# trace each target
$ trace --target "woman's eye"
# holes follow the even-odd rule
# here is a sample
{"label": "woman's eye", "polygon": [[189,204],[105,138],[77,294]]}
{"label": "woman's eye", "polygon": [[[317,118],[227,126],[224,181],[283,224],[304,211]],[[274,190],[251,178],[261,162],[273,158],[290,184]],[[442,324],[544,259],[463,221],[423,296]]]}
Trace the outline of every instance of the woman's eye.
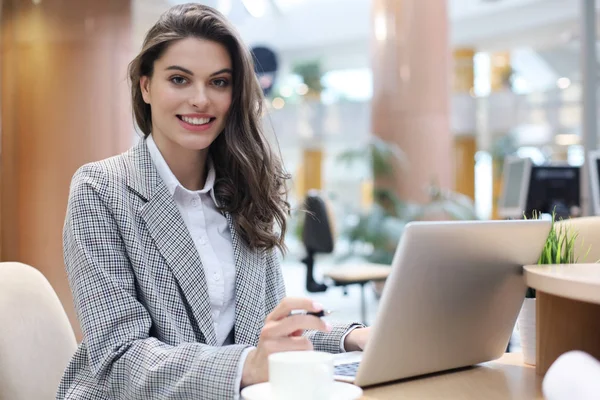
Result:
{"label": "woman's eye", "polygon": [[176,85],[182,85],[186,83],[188,81],[184,78],[179,76],[175,76],[170,79],[172,83],[173,83]]}
{"label": "woman's eye", "polygon": [[227,87],[229,83],[226,79],[217,79],[213,81],[213,83],[214,85],[220,88],[225,87]]}

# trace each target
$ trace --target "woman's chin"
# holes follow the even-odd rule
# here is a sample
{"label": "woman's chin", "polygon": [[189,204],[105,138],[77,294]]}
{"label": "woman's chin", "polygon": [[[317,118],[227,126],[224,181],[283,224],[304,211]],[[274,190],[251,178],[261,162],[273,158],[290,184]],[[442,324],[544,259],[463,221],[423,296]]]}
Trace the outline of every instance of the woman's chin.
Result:
{"label": "woman's chin", "polygon": [[213,141],[214,141],[214,137],[211,135],[199,135],[197,133],[193,134],[187,134],[186,137],[179,141],[179,145],[189,150],[195,150],[200,151],[209,148]]}

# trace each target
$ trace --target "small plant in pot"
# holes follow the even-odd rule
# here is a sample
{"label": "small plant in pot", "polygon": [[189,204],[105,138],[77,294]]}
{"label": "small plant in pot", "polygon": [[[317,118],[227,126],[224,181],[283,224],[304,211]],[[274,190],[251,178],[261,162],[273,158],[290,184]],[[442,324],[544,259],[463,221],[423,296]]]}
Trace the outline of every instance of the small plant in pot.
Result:
{"label": "small plant in pot", "polygon": [[[552,226],[537,264],[542,265],[571,264],[577,263],[578,259],[575,254],[575,243],[579,235],[569,223],[565,221],[557,221],[554,212],[552,215]],[[524,360],[525,364],[536,365],[536,290],[528,287],[522,308],[517,321],[521,339],[521,345],[523,350]],[[540,214],[533,212],[533,218],[536,219],[540,218]],[[585,258],[589,252],[589,248],[583,258]]]}

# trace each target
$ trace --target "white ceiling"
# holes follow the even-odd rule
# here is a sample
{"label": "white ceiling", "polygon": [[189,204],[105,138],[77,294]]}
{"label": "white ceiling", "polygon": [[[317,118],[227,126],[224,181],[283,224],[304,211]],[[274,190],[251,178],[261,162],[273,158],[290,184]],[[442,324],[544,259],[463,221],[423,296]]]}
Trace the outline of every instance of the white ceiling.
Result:
{"label": "white ceiling", "polygon": [[[228,11],[228,17],[235,25],[248,45],[266,45],[277,51],[284,68],[299,60],[320,59],[324,70],[343,68],[361,68],[370,66],[369,47],[371,32],[371,0],[204,0],[203,3],[216,7],[225,7]],[[534,49],[543,53],[542,59],[548,64],[553,60],[562,60],[556,73],[562,76],[562,70],[578,70],[577,59],[570,60],[570,64],[564,61],[564,56],[570,53],[564,51],[564,47],[573,47],[572,41],[579,33],[579,0],[448,0],[448,12],[450,20],[449,40],[452,47],[472,47],[478,50],[512,50],[520,48]],[[148,29],[153,14],[144,5],[153,4],[154,9],[166,9],[169,5],[188,2],[190,0],[134,0],[147,15],[139,30]],[[254,18],[244,6],[243,2],[261,2],[265,12],[261,18]]]}
{"label": "white ceiling", "polygon": [[[280,51],[287,51],[327,46],[343,42],[351,43],[357,41],[368,43],[371,31],[370,26],[371,0],[206,0],[202,2],[215,7],[223,6],[230,11],[228,15],[250,45],[259,44],[267,44]],[[566,23],[574,24],[577,19],[579,0],[448,0],[448,11],[451,22],[451,41],[453,45],[472,46],[483,48],[503,47],[517,36],[522,42],[527,35],[532,35],[537,45],[546,39],[551,43],[556,41],[556,37],[549,37],[548,32],[549,28],[563,30]],[[260,18],[252,17],[244,6],[243,2],[262,5],[266,13]],[[543,38],[535,37],[535,32],[541,29],[546,31]],[[189,0],[166,0],[171,4],[187,2]]]}

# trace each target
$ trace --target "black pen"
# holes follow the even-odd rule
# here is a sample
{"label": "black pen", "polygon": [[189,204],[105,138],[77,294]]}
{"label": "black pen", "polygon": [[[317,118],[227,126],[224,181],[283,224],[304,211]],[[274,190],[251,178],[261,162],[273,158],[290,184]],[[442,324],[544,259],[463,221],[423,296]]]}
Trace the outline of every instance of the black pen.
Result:
{"label": "black pen", "polygon": [[309,315],[319,317],[319,318],[324,317],[329,315],[334,311],[328,310],[323,310],[316,312],[311,312],[304,310],[292,310],[289,315],[289,316],[298,315]]}

